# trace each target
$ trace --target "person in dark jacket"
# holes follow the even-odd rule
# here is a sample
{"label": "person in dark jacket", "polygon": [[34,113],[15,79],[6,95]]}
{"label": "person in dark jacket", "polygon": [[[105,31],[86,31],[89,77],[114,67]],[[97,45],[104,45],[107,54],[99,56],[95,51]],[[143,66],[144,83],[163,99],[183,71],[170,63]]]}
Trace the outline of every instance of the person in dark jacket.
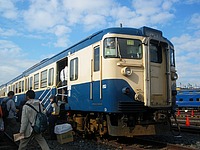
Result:
{"label": "person in dark jacket", "polygon": [[7,109],[9,113],[8,112],[8,116],[5,120],[5,129],[8,134],[11,135],[18,132],[19,128],[19,127],[16,120],[16,111],[17,111],[14,100],[14,93],[13,91],[9,91],[7,95],[8,96],[7,99],[4,99],[7,101],[6,106],[7,104]]}

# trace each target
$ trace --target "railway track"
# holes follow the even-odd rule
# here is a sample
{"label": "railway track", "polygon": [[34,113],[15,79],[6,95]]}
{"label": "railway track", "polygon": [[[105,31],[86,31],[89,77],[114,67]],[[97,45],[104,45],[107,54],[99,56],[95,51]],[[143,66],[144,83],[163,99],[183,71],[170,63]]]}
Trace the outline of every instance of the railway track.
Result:
{"label": "railway track", "polygon": [[138,150],[145,150],[149,149],[156,150],[197,150],[197,149],[189,147],[176,144],[172,144],[170,143],[157,141],[148,139],[149,138],[136,137],[134,138],[129,138],[117,139],[108,141],[104,140],[98,140],[99,143],[107,144],[108,145],[114,147],[119,150],[121,149],[126,150],[133,150],[131,149]]}
{"label": "railway track", "polygon": [[[200,131],[200,112],[196,110],[178,110],[176,113],[176,118],[178,123],[180,127],[180,130],[183,132],[194,133],[198,133],[199,135]],[[171,119],[172,125],[173,130],[177,130],[177,124],[176,124],[174,119],[173,118]]]}
{"label": "railway track", "polygon": [[[126,138],[118,138],[110,137],[107,139],[100,139],[99,137],[97,141],[94,141],[98,144],[96,145],[108,145],[108,147],[116,147],[113,149],[122,150],[133,150],[131,149],[138,150],[143,150],[147,149],[160,150],[196,150],[195,148],[184,146],[182,146],[186,144],[179,142],[176,144],[171,144],[174,142],[160,142],[159,140],[157,141],[156,139],[146,136],[147,137],[143,136],[142,137]],[[12,141],[12,138],[9,138],[9,136],[5,134],[3,138],[0,138],[0,150],[16,150],[18,146],[16,143]],[[197,133],[198,130],[200,132],[199,128],[195,128],[194,130],[193,126],[185,127],[185,121],[182,122],[184,122],[181,127],[181,131],[184,132]],[[54,142],[52,144],[52,141],[48,141],[49,145],[54,145],[50,147],[55,147]],[[74,144],[69,145],[73,148],[78,146]],[[84,143],[83,147],[87,147],[87,142],[84,142]],[[59,146],[57,142],[56,146],[57,148],[55,149],[58,149],[58,147],[62,147],[62,145]],[[81,143],[77,141],[74,143],[79,143],[78,145],[81,145],[79,144]],[[4,140],[2,142],[2,139],[6,139]],[[112,150],[112,148],[108,148],[110,149]],[[90,143],[89,140],[88,143]],[[67,145],[66,150],[68,146]],[[34,147],[36,146],[31,146]]]}

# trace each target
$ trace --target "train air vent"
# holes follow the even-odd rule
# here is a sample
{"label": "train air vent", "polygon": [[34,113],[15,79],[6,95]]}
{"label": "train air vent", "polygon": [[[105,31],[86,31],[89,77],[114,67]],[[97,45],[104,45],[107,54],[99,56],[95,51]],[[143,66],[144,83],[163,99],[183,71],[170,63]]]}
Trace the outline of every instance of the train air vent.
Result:
{"label": "train air vent", "polygon": [[143,102],[133,101],[135,102],[119,102],[118,110],[121,112],[127,113],[134,112],[145,111],[145,107]]}

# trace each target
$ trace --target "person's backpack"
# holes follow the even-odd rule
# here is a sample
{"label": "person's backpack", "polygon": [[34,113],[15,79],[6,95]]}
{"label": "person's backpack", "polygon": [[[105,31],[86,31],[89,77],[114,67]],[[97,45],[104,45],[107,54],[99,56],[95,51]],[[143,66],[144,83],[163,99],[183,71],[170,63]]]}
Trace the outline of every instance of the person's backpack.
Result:
{"label": "person's backpack", "polygon": [[[36,133],[42,133],[46,131],[48,127],[48,125],[47,116],[43,113],[41,112],[40,103],[39,106],[39,111],[38,111],[31,105],[27,103],[25,104],[30,107],[36,111],[37,112],[34,125],[31,127],[33,127],[33,131]],[[32,126],[32,123],[31,124]]]}
{"label": "person's backpack", "polygon": [[8,111],[7,109],[7,102],[11,99],[5,99],[7,100],[3,100],[1,104],[2,111],[3,115],[3,120],[4,120],[8,117],[10,109],[12,108],[10,107]]}

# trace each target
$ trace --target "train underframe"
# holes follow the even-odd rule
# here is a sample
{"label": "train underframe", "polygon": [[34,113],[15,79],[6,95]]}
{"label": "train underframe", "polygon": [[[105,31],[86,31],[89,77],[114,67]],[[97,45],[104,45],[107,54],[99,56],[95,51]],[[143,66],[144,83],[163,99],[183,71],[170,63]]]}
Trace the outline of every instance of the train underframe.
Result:
{"label": "train underframe", "polygon": [[116,136],[121,136],[130,137],[144,135],[153,135],[169,133],[170,129],[170,123],[171,111],[169,110],[159,110],[149,109],[149,110],[145,112],[125,113],[112,113],[82,112],[76,113],[71,111],[68,117],[68,121],[72,123],[74,129],[78,131],[82,132],[85,134],[97,134],[101,136],[107,135]]}

